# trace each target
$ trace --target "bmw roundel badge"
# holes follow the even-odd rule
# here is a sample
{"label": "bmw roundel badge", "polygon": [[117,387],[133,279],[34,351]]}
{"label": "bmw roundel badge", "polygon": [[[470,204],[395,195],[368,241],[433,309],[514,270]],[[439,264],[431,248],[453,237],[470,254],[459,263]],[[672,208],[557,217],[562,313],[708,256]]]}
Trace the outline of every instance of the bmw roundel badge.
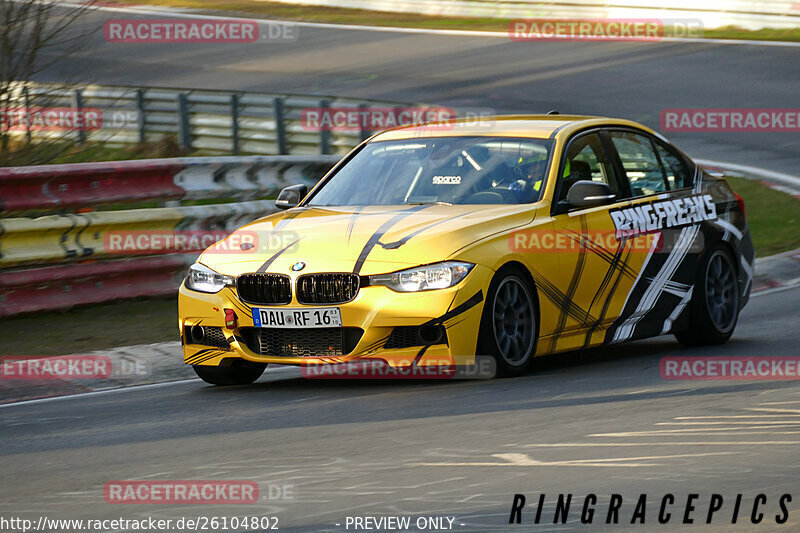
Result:
{"label": "bmw roundel badge", "polygon": [[306,263],[302,261],[298,261],[300,262],[297,262],[291,266],[291,271],[296,272],[300,271],[304,269],[306,265]]}

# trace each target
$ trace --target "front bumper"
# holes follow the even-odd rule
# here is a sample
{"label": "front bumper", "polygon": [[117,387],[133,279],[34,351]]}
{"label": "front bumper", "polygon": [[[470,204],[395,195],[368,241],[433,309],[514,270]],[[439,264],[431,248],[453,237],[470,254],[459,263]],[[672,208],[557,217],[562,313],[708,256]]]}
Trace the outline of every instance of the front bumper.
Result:
{"label": "front bumper", "polygon": [[[179,291],[179,323],[184,359],[187,364],[213,366],[226,365],[237,359],[261,363],[296,365],[314,365],[338,363],[356,360],[381,360],[394,367],[438,365],[449,364],[457,360],[461,363],[470,362],[475,353],[484,297],[493,273],[489,268],[476,265],[465,279],[457,286],[447,289],[410,293],[399,293],[383,286],[362,287],[354,300],[337,306],[341,309],[342,326],[348,328],[360,328],[363,333],[354,348],[348,354],[332,356],[322,354],[302,357],[263,355],[251,349],[245,338],[253,326],[252,307],[271,307],[267,306],[252,306],[239,300],[235,288],[229,286],[214,295],[187,289],[183,283]],[[446,343],[399,348],[386,348],[385,344],[394,328],[402,326],[420,326],[425,324],[443,326],[446,332]],[[194,325],[219,328],[227,341],[217,345],[193,344],[186,332]],[[237,316],[236,328],[225,327],[225,309],[233,309]],[[291,308],[326,307],[322,305],[302,305],[294,297],[291,303],[280,307]]]}

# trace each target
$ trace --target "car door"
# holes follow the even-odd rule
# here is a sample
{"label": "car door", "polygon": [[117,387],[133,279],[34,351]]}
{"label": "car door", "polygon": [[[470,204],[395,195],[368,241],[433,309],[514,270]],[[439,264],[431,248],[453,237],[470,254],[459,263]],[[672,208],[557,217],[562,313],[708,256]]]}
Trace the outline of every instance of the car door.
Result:
{"label": "car door", "polygon": [[691,299],[698,258],[703,250],[702,222],[716,218],[716,209],[710,197],[694,189],[694,169],[689,161],[665,142],[645,132],[624,128],[608,130],[605,135],[619,174],[630,195],[630,201],[610,213],[617,231],[630,235],[633,242],[644,237],[650,238],[652,246],[645,250],[645,246],[633,247],[636,252],[629,264],[637,274],[634,285],[625,288],[626,297],[620,300],[615,322],[607,326],[605,342],[618,342],[670,332]]}
{"label": "car door", "polygon": [[[549,352],[576,349],[603,342],[607,328],[619,315],[625,295],[632,286],[641,266],[641,257],[634,253],[634,246],[641,246],[646,237],[630,239],[617,237],[610,212],[628,204],[630,195],[625,182],[620,178],[618,165],[609,154],[608,140],[602,128],[579,133],[568,141],[561,161],[552,208],[561,272],[555,296],[560,312],[554,333],[541,341],[547,348],[542,351]],[[607,183],[614,197],[609,203],[589,208],[574,208],[566,203],[568,189],[581,179]]]}

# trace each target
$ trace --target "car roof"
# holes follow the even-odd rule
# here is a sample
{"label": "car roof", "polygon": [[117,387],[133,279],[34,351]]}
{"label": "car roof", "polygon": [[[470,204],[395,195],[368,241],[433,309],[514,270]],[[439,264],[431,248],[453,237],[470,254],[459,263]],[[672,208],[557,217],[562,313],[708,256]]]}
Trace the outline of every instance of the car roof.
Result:
{"label": "car roof", "polygon": [[659,134],[644,126],[630,120],[596,116],[551,114],[553,115],[510,115],[464,118],[418,125],[399,126],[377,134],[371,138],[369,142],[434,137],[475,136],[524,137],[545,139],[569,135],[574,131],[593,126],[624,126],[638,128],[655,135]]}

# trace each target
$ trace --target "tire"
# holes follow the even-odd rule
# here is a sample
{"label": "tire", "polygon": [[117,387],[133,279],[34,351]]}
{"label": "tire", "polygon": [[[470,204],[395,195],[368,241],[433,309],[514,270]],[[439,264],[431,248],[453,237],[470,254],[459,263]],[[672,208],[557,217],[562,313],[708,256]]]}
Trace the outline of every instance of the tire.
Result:
{"label": "tire", "polygon": [[202,380],[210,384],[220,386],[245,385],[253,383],[262,375],[268,364],[253,363],[248,361],[243,361],[239,363],[229,366],[211,366],[193,365],[193,369]]}
{"label": "tire", "polygon": [[479,355],[488,355],[494,358],[498,377],[506,377],[519,376],[528,371],[533,363],[538,334],[537,308],[534,288],[520,268],[509,266],[499,270],[490,284],[483,310],[477,346]]}
{"label": "tire", "polygon": [[708,251],[698,271],[693,294],[689,307],[689,329],[674,333],[680,343],[686,346],[698,346],[722,344],[730,338],[737,324],[740,305],[740,297],[736,264],[729,251],[723,245],[717,245]]}

